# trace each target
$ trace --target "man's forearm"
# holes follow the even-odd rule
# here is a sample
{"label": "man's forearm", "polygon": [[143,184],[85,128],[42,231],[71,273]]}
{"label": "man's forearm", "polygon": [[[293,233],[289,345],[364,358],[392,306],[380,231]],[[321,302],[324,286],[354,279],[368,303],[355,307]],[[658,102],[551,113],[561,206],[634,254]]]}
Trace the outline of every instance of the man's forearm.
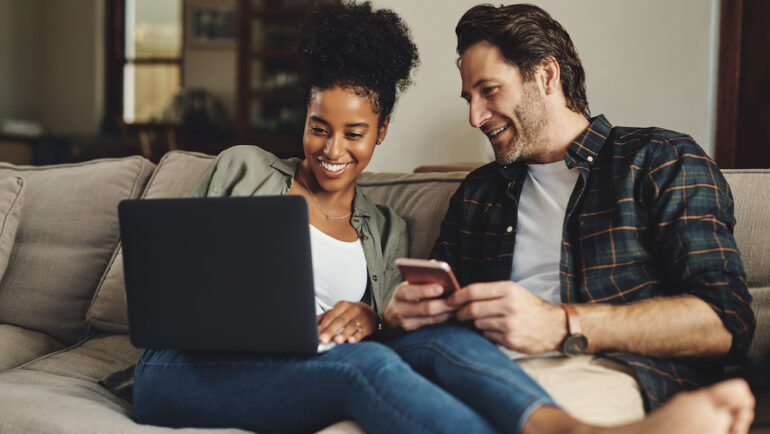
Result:
{"label": "man's forearm", "polygon": [[732,336],[713,309],[698,297],[686,296],[660,297],[624,305],[590,304],[575,305],[580,315],[583,329],[589,343],[588,352],[624,351],[654,357],[721,357],[728,353],[732,343]]}

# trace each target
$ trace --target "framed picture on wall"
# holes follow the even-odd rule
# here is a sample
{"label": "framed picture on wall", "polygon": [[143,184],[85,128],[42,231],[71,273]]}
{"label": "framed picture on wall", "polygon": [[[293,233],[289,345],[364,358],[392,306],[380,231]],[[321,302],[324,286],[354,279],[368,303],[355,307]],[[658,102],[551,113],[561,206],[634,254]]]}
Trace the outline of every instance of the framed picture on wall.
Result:
{"label": "framed picture on wall", "polygon": [[237,27],[237,9],[235,0],[185,0],[185,25],[186,43],[189,48],[230,48],[235,47]]}

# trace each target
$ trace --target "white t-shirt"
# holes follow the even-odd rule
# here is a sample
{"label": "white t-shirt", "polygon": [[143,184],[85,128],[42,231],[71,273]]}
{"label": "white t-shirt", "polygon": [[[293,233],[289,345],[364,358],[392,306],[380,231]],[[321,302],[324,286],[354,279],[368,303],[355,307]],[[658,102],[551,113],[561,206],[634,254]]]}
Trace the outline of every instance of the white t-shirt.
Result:
{"label": "white t-shirt", "polygon": [[[569,169],[563,160],[554,163],[544,164],[528,164],[528,172],[523,185],[518,208],[518,220],[512,267],[511,280],[521,285],[547,302],[557,305],[561,304],[560,283],[560,266],[563,225],[569,200],[577,181],[579,174],[577,169]],[[525,355],[508,350],[504,351],[512,358],[520,358]],[[539,356],[549,355],[553,353],[546,353]]]}
{"label": "white t-shirt", "polygon": [[310,237],[317,315],[332,308],[338,302],[343,300],[352,301],[361,301],[367,286],[367,271],[366,260],[362,246],[359,240],[348,242],[339,240],[310,225]]}

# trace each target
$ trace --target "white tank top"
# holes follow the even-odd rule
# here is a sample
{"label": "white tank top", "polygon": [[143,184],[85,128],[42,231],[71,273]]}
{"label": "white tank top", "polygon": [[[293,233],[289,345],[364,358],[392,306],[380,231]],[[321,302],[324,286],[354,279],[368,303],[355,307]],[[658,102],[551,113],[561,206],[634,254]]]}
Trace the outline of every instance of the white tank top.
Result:
{"label": "white tank top", "polygon": [[310,235],[312,259],[316,304],[316,315],[333,308],[338,301],[360,301],[364,295],[367,285],[367,271],[366,260],[362,246],[359,240],[348,242],[339,240],[310,225]]}

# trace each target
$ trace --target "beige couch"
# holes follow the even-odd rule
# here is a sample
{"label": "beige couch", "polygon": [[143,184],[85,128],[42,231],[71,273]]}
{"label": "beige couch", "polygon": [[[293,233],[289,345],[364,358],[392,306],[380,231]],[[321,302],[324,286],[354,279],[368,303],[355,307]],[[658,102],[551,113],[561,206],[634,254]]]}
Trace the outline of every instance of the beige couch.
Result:
{"label": "beige couch", "polygon": [[[139,197],[152,198],[181,196],[191,188],[212,157],[197,153],[171,152],[156,166],[141,157],[99,160],[77,164],[43,167],[15,166],[0,162],[0,187],[6,178],[18,177],[7,185],[23,186],[18,190],[2,187],[12,197],[4,202],[0,193],[0,250],[0,270],[7,259],[8,268],[0,281],[0,433],[63,433],[162,432],[163,428],[139,425],[132,420],[131,406],[96,384],[102,376],[135,363],[141,352],[129,343],[116,207],[120,200]],[[758,387],[761,403],[768,407],[766,379],[770,341],[770,170],[725,171],[734,191],[738,221],[736,236],[746,265],[758,320],[757,332],[751,352],[754,370],[737,372],[752,377],[752,384]],[[465,174],[461,173],[427,174],[364,174],[360,177],[360,186],[374,201],[388,204],[407,219],[412,237],[412,254],[418,257],[427,256],[450,197]],[[342,423],[331,429],[338,432],[357,431],[354,423]],[[14,218],[19,216],[14,244],[4,241],[12,231]],[[755,433],[770,425],[760,413]]]}

